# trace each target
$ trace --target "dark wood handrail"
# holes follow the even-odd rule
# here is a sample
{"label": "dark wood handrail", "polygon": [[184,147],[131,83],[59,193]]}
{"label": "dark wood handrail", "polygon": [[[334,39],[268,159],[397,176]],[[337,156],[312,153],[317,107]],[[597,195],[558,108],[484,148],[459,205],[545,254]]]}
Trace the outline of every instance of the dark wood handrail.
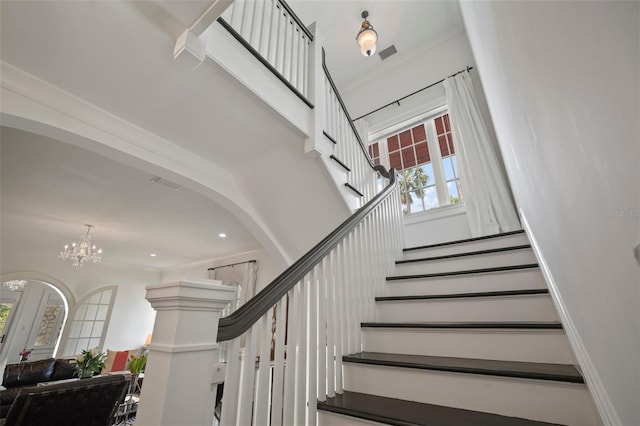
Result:
{"label": "dark wood handrail", "polygon": [[296,23],[309,39],[310,41],[314,41],[313,35],[311,33],[301,20],[295,13],[291,7],[283,0],[277,0],[278,3],[280,3],[289,15]]}
{"label": "dark wood handrail", "polygon": [[382,166],[377,165],[374,169],[390,180],[389,185],[366,204],[352,215],[337,228],[282,273],[256,295],[229,316],[220,319],[219,323],[217,341],[219,342],[231,340],[243,334],[276,304],[285,295],[334,248],[370,213],[383,201],[389,196],[397,184],[396,173],[394,169],[389,172]]}
{"label": "dark wood handrail", "polygon": [[375,165],[368,152],[353,122],[332,78],[326,64],[325,57],[325,51],[323,47],[322,52],[322,66],[326,76],[334,92],[351,128],[370,166],[375,170]]}
{"label": "dark wood handrail", "polygon": [[247,41],[223,18],[219,17],[217,21],[260,62],[270,71],[284,84],[302,101],[310,108],[313,109],[314,105],[290,82],[271,64]]}

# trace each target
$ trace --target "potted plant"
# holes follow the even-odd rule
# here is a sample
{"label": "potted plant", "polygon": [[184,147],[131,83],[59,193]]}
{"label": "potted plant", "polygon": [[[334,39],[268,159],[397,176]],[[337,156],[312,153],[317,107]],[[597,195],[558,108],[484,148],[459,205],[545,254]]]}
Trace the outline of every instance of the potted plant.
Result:
{"label": "potted plant", "polygon": [[82,379],[91,377],[102,370],[105,364],[106,354],[97,348],[82,350],[81,354],[77,354],[75,358],[77,362],[76,367],[78,377]]}

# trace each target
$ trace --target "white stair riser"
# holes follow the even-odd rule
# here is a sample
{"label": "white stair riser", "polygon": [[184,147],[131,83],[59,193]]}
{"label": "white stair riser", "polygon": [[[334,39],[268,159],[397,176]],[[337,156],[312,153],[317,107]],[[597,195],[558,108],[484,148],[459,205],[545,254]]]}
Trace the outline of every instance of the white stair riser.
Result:
{"label": "white stair riser", "polygon": [[571,364],[576,363],[570,346],[563,330],[472,330],[456,329],[452,330],[377,328],[363,328],[363,351],[375,352],[485,359],[531,362]]}
{"label": "white stair riser", "polygon": [[525,234],[516,234],[503,237],[499,237],[471,242],[455,244],[418,250],[404,251],[404,259],[412,259],[453,254],[457,253],[483,250],[529,244],[529,241]]}
{"label": "white stair riser", "polygon": [[538,295],[464,298],[449,299],[388,301],[376,302],[376,322],[459,322],[482,321],[557,321],[558,317],[550,297],[546,295]]}
{"label": "white stair riser", "polygon": [[419,295],[445,294],[510,290],[537,289],[548,288],[539,269],[533,269],[517,270],[488,273],[426,278],[403,280],[392,280],[388,281],[383,295],[388,296]]}
{"label": "white stair riser", "polygon": [[379,423],[367,420],[331,412],[320,410],[318,412],[318,426],[367,426],[371,425],[376,426],[381,426],[385,424]]}
{"label": "white stair riser", "polygon": [[517,250],[479,255],[467,256],[420,262],[414,262],[403,264],[396,264],[394,270],[390,275],[405,275],[435,273],[484,268],[524,264],[533,264],[537,263],[534,252],[530,249]]}
{"label": "white stair riser", "polygon": [[435,371],[349,363],[344,363],[344,376],[345,390],[434,404],[549,422],[580,426],[592,426],[598,424],[597,416],[590,396],[585,385],[539,380],[499,377],[483,375]]}

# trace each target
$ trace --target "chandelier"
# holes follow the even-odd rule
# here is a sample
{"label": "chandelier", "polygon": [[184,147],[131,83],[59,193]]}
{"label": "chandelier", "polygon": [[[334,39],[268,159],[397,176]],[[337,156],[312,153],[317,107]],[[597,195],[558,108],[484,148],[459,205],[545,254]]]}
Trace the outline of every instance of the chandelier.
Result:
{"label": "chandelier", "polygon": [[10,280],[3,283],[3,286],[7,288],[11,291],[22,290],[27,282],[26,280]]}
{"label": "chandelier", "polygon": [[90,232],[93,225],[86,225],[88,229],[85,234],[81,236],[79,242],[73,242],[70,247],[68,244],[64,246],[64,250],[60,253],[59,257],[66,261],[71,260],[73,261],[72,266],[78,270],[82,266],[84,262],[91,262],[96,263],[101,261],[102,249],[96,249],[96,246],[91,244],[91,239]]}

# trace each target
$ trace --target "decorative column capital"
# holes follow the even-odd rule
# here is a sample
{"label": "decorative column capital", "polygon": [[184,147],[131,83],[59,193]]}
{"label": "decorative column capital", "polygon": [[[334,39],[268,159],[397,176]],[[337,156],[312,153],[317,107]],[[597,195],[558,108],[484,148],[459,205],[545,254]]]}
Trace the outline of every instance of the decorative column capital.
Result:
{"label": "decorative column capital", "polygon": [[166,283],[151,285],[146,287],[146,298],[154,309],[158,311],[174,310],[197,311],[221,311],[227,306],[229,302],[235,300],[235,288],[227,286],[223,286],[220,281],[212,280],[190,280]]}

